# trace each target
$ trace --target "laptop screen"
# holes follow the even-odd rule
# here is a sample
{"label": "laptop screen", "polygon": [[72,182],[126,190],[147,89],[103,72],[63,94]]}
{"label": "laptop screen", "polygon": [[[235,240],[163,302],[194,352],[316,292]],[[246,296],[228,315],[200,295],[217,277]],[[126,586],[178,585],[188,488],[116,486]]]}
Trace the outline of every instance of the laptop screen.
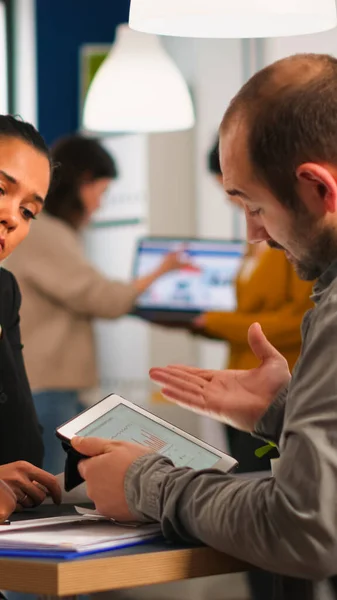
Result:
{"label": "laptop screen", "polygon": [[134,276],[138,278],[150,273],[159,266],[165,255],[169,252],[181,251],[186,262],[186,268],[166,274],[156,281],[138,300],[136,306],[141,309],[203,312],[208,311],[230,311],[236,308],[236,297],[234,283],[245,249],[245,242],[240,241],[194,240],[159,238],[148,238],[140,241],[137,250],[134,271]]}

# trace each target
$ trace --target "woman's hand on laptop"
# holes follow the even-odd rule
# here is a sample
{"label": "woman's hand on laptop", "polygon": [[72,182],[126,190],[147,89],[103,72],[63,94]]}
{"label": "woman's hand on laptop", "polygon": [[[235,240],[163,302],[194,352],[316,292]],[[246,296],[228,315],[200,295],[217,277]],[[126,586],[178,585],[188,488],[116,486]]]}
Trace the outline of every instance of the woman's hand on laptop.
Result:
{"label": "woman's hand on laptop", "polygon": [[193,411],[221,421],[245,431],[253,431],[256,424],[265,412],[280,390],[288,384],[290,379],[290,374],[286,360],[266,339],[259,324],[255,324],[250,327],[248,334],[248,340],[251,348],[255,355],[261,362],[260,367],[249,370],[229,370],[221,371],[205,370],[177,365],[169,366],[165,368],[154,368],[150,370],[150,376],[153,381],[160,385],[162,394],[167,399]]}
{"label": "woman's hand on laptop", "polygon": [[167,253],[157,268],[153,271],[145,275],[134,280],[133,283],[138,295],[143,293],[158,279],[169,272],[185,268],[196,269],[187,262],[183,255],[182,251],[179,252]]}
{"label": "woman's hand on laptop", "polygon": [[6,464],[0,466],[0,478],[12,491],[15,495],[16,499],[17,509],[28,508],[41,504],[48,494],[52,497],[53,501],[58,505],[61,501],[61,489],[55,477],[49,473],[25,461],[17,461],[17,462]]}
{"label": "woman's hand on laptop", "polygon": [[206,316],[203,314],[199,315],[192,321],[192,327],[198,330],[201,330],[205,328],[206,324]]}
{"label": "woman's hand on laptop", "polygon": [[166,254],[158,268],[158,274],[163,275],[169,272],[185,268],[189,266],[189,264],[184,257],[183,252],[175,252],[171,253]]}
{"label": "woman's hand on laptop", "polygon": [[212,340],[222,340],[223,342],[223,337],[219,337],[215,335],[208,332],[207,329],[207,314],[200,314],[191,321],[189,325],[189,330],[191,334],[201,336],[204,338]]}

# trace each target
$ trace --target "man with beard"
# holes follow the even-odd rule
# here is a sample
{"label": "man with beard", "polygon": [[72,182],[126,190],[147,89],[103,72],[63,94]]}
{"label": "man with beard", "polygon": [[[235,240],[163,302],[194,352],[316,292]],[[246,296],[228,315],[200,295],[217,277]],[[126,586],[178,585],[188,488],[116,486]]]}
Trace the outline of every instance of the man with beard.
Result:
{"label": "man with beard", "polygon": [[260,361],[260,367],[247,371],[207,371],[180,366],[152,369],[151,378],[159,383],[166,398],[193,410],[204,413],[278,444],[281,455],[275,477],[258,480],[207,470],[200,472],[174,467],[168,459],[131,444],[91,439],[73,440],[74,447],[91,458],[82,462],[80,470],[88,485],[88,492],[100,512],[120,520],[134,519],[159,521],[165,536],[172,540],[200,541],[264,569],[283,575],[275,582],[275,598],[302,599],[313,598],[314,585],[309,580],[333,579],[337,569],[337,60],[327,55],[298,55],[280,61],[260,71],[247,82],[232,101],[223,119],[220,130],[220,155],[224,186],[228,195],[240,198],[246,214],[248,239],[252,244],[264,241],[282,250],[303,280],[319,278],[314,290],[315,308],[306,315],[302,327],[302,353],[291,377],[285,360],[267,340],[257,322],[250,327],[248,337],[251,348]]}

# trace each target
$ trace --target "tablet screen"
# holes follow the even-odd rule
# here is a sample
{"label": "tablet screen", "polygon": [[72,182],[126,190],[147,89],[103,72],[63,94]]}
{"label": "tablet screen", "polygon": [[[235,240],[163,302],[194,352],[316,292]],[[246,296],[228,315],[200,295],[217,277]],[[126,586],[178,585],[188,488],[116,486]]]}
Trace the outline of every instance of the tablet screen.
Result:
{"label": "tablet screen", "polygon": [[239,269],[245,246],[244,242],[229,242],[196,240],[192,241],[149,239],[141,242],[138,248],[135,272],[135,277],[141,277],[148,274],[157,268],[167,253],[181,250],[187,264],[186,268],[166,274],[157,280],[152,285],[137,301],[137,307],[141,308],[197,311],[201,312],[210,311],[233,311],[236,306],[236,296],[233,284]]}
{"label": "tablet screen", "polygon": [[220,456],[187,439],[163,425],[124,405],[120,404],[89,425],[78,431],[76,435],[85,436],[93,436],[108,439],[128,441],[143,445],[157,453],[167,456],[177,467],[186,466],[199,470],[211,467],[220,460]]}

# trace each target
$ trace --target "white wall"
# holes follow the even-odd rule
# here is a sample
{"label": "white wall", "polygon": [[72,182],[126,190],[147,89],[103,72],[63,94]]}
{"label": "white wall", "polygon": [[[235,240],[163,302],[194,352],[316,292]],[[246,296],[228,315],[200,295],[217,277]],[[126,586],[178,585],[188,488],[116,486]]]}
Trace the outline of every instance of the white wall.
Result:
{"label": "white wall", "polygon": [[268,64],[290,55],[298,53],[324,53],[337,55],[337,28],[329,31],[312,35],[308,35],[285,38],[271,38],[265,41],[265,56],[266,64]]}
{"label": "white wall", "polygon": [[[196,212],[197,234],[206,238],[229,238],[244,234],[243,226],[238,226],[237,213],[224,198],[224,194],[220,186],[207,171],[207,154],[214,141],[221,120],[230,100],[244,82],[243,53],[241,40],[186,39],[182,38],[164,38],[163,43],[178,65],[190,87],[194,100],[196,112],[195,140],[196,188]],[[204,342],[199,343],[199,364],[207,368],[221,368],[225,364],[227,355],[225,344],[221,342]]]}
{"label": "white wall", "polygon": [[[196,150],[197,213],[198,231],[199,236],[226,238],[237,237],[238,233],[236,227],[235,212],[231,206],[225,199],[223,190],[208,172],[206,164],[207,155],[225,111],[232,96],[236,93],[243,83],[242,58],[242,49],[241,42],[237,40],[198,40],[196,53],[197,71],[195,84],[197,117]],[[227,358],[227,350],[225,344],[221,342],[201,342],[199,346],[199,363],[206,368],[222,368]]]}
{"label": "white wall", "polygon": [[[171,38],[163,38],[164,45],[178,65],[190,87],[194,101],[196,113],[195,140],[195,190],[196,234],[206,238],[228,238],[244,236],[244,231],[238,221],[237,214],[225,199],[223,190],[209,173],[207,167],[207,155],[213,143],[223,115],[231,98],[243,84],[245,75],[243,59],[243,48],[241,40],[222,40]],[[198,365],[207,368],[222,368],[227,360],[227,348],[225,342],[201,341],[198,345]],[[201,437],[219,447],[226,447],[222,426],[205,418],[201,425]]]}
{"label": "white wall", "polygon": [[[86,233],[85,240],[87,254],[98,270],[111,279],[131,281],[134,251],[138,238],[148,234],[148,197],[147,158],[148,144],[147,137],[142,135],[107,137],[103,143],[112,154],[116,162],[118,177],[107,192],[100,209],[95,215],[93,225]],[[116,320],[96,320],[95,327],[96,350],[101,384],[101,393],[105,395],[114,391],[119,393],[131,400],[140,401],[146,394],[144,383],[150,366],[149,349],[149,325],[129,316]]]}
{"label": "white wall", "polygon": [[234,224],[233,211],[228,203],[224,203],[224,198],[222,190],[214,181],[207,171],[206,164],[207,153],[213,142],[221,120],[229,101],[243,83],[242,54],[241,40],[221,40],[170,38],[164,38],[163,42],[166,48],[177,63],[190,87],[194,100],[196,112],[196,193],[197,225],[198,233],[204,236],[225,238],[233,236],[233,228]]}

